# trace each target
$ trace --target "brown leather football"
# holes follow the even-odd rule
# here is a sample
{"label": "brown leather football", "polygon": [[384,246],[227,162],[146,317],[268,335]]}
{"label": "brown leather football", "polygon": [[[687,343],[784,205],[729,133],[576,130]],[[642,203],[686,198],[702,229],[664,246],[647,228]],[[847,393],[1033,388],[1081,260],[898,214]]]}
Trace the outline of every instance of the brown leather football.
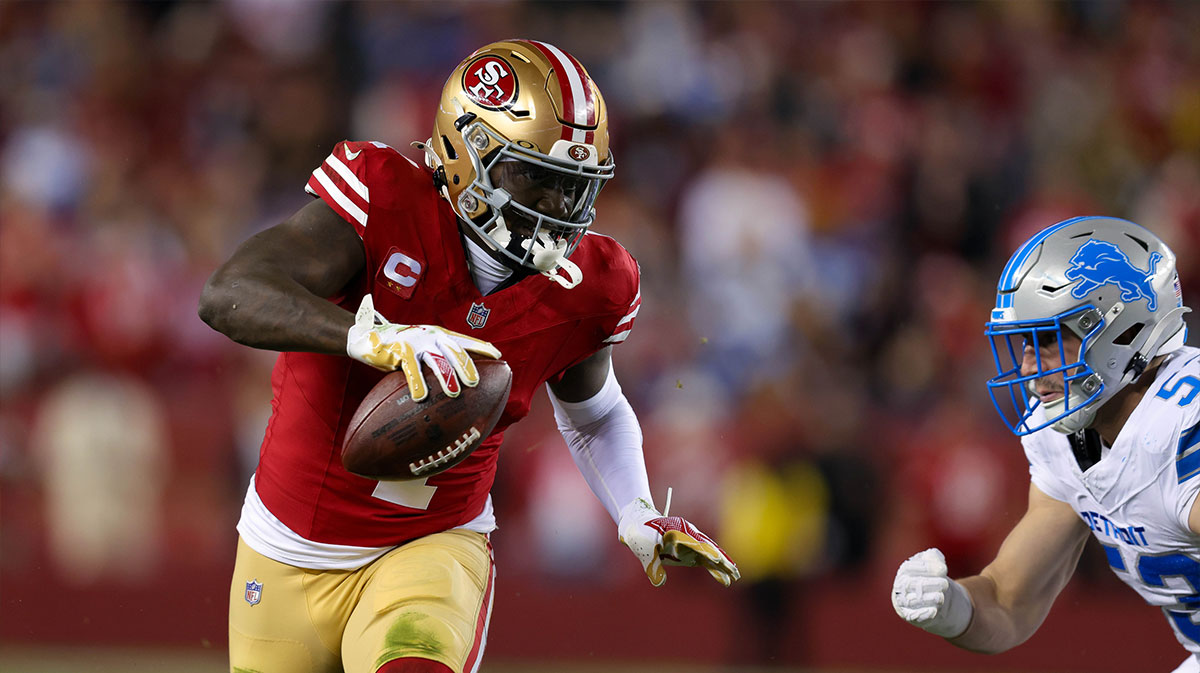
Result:
{"label": "brown leather football", "polygon": [[507,402],[512,382],[512,372],[505,361],[482,358],[475,360],[481,379],[475,388],[463,387],[459,397],[447,397],[433,375],[425,377],[430,384],[428,396],[419,404],[411,399],[403,371],[390,372],[368,393],[351,418],[343,441],[342,459],[344,467],[352,473],[378,480],[409,480],[429,477],[449,469],[469,456],[491,432],[498,421]]}

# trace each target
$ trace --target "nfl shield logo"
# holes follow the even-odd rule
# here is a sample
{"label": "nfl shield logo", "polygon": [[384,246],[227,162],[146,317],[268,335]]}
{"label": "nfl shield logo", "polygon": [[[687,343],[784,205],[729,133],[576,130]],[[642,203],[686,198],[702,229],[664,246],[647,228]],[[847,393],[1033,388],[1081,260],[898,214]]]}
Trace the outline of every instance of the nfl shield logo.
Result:
{"label": "nfl shield logo", "polygon": [[246,582],[245,597],[246,602],[252,606],[257,604],[261,601],[263,584],[253,579],[252,581]]}
{"label": "nfl shield logo", "polygon": [[470,310],[466,319],[467,324],[474,329],[482,328],[485,324],[491,311],[481,303],[472,303]]}

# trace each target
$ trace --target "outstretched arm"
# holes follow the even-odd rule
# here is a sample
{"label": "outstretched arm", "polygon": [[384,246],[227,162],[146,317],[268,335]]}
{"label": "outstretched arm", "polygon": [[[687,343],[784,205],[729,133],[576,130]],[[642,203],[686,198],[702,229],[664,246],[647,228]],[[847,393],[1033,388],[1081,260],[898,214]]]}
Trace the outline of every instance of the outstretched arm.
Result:
{"label": "outstretched arm", "polygon": [[1027,640],[1041,625],[1055,600],[1074,572],[1089,534],[1088,527],[1068,504],[1051,498],[1031,484],[1028,511],[1003,543],[994,561],[977,576],[964,579],[962,583],[970,594],[975,608],[974,620],[965,633],[950,642],[960,647],[980,652],[997,652],[1009,649]]}
{"label": "outstretched arm", "polygon": [[637,418],[623,394],[612,370],[610,348],[605,348],[565,373],[559,382],[550,386],[556,421],[578,467],[588,484],[617,524],[619,537],[637,557],[652,584],[659,586],[667,580],[664,565],[701,566],[708,570],[712,576],[726,586],[740,577],[736,565],[714,541],[684,518],[660,514],[654,506],[650,494],[642,450],[642,435]]}
{"label": "outstretched arm", "polygon": [[1049,496],[1031,484],[1028,510],[1004,541],[995,559],[978,575],[956,581],[946,578],[946,567],[938,550],[928,550],[911,558],[900,567],[893,590],[893,605],[900,616],[915,625],[948,638],[950,643],[968,650],[991,653],[1005,651],[1027,640],[1043,622],[1053,602],[1073,573],[1089,533],[1087,527],[1070,506]]}
{"label": "outstretched arm", "polygon": [[362,241],[353,227],[321,200],[314,200],[285,221],[248,239],[208,280],[200,298],[199,315],[209,325],[238,343],[257,348],[284,351],[304,351],[346,355],[347,332],[355,320],[354,314],[327,300],[343,289],[365,266],[365,256]]}
{"label": "outstretched arm", "polygon": [[558,382],[548,384],[557,425],[587,483],[614,520],[618,521],[621,508],[633,500],[641,498],[652,502],[644,460],[642,445],[643,437],[638,419],[624,396],[612,370],[611,347],[606,347],[582,362],[567,370]]}

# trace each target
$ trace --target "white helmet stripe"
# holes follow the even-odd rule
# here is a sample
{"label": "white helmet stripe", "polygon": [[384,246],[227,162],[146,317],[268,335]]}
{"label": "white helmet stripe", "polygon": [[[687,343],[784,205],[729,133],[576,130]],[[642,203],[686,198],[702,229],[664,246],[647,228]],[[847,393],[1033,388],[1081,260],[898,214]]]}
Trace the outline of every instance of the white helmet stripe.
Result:
{"label": "white helmet stripe", "polygon": [[584,86],[583,73],[566,54],[556,47],[547,43],[535,41],[534,42],[550,54],[555,63],[557,70],[566,76],[573,102],[573,124],[583,126],[588,125],[588,103],[590,92],[586,91]]}

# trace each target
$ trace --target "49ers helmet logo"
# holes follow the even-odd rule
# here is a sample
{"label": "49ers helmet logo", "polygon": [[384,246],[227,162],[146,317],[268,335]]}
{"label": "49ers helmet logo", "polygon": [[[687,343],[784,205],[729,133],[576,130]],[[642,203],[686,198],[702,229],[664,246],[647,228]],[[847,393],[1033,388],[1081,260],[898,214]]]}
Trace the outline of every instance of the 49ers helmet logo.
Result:
{"label": "49ers helmet logo", "polygon": [[498,57],[489,55],[481,57],[467,65],[463,72],[463,88],[471,99],[480,106],[492,110],[506,110],[517,100],[518,84],[510,64]]}
{"label": "49ers helmet logo", "polygon": [[576,161],[582,162],[586,160],[590,157],[590,151],[586,146],[580,145],[573,145],[568,150],[568,155]]}

